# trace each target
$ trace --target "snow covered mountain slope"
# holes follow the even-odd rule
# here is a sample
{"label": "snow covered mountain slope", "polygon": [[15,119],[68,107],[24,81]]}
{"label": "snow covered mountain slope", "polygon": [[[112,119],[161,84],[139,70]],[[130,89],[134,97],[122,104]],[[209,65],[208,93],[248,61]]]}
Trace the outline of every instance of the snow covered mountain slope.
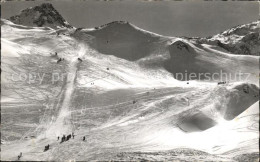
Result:
{"label": "snow covered mountain slope", "polygon": [[[200,46],[197,44],[193,44],[185,40],[177,40],[169,45],[168,47],[170,55],[170,59],[166,60],[164,63],[164,67],[175,76],[176,79],[181,80],[189,80],[189,78],[185,78],[186,74],[188,76],[194,75],[190,79],[207,80],[212,80],[219,81],[224,80],[229,82],[240,81],[247,81],[258,85],[258,77],[257,79],[259,61],[257,56],[250,56],[242,55],[238,56],[232,55],[215,50],[210,46]],[[177,74],[181,74],[183,75],[178,77]]]}
{"label": "snow covered mountain slope", "polygon": [[46,26],[54,28],[61,27],[65,27],[70,28],[72,27],[59,13],[50,3],[44,3],[39,6],[32,7],[21,11],[22,12],[18,15],[12,16],[9,20],[16,24],[19,24],[27,26],[34,26],[39,27]]}
{"label": "snow covered mountain slope", "polygon": [[[1,23],[1,154],[1,160],[7,160],[16,161],[18,153],[23,152],[22,160],[59,161],[74,160],[78,161],[131,160],[152,160],[221,161],[239,161],[244,153],[252,160],[258,151],[259,89],[258,84],[259,56],[239,55],[231,54],[218,49],[214,44],[202,44],[190,39],[171,37],[166,37],[143,30],[127,22],[114,22],[94,29],[58,28],[50,26],[38,27],[15,24],[2,18]],[[75,138],[61,143],[56,137],[75,133]],[[178,78],[177,74],[193,74],[192,78]],[[220,70],[230,76],[219,77]],[[50,144],[50,150],[43,152],[44,146]],[[241,78],[233,79],[237,74]],[[210,75],[208,80],[204,74]],[[220,84],[219,81],[228,81]]]}
{"label": "snow covered mountain slope", "polygon": [[[71,36],[78,40],[89,44],[92,48],[101,53],[107,55],[112,55],[127,60],[137,62],[141,67],[145,67],[147,69],[165,69],[173,75],[178,80],[204,80],[226,81],[230,82],[237,81],[247,81],[251,83],[258,84],[258,77],[257,79],[259,62],[256,56],[248,56],[244,55],[238,56],[232,55],[221,51],[215,50],[213,46],[205,45],[207,44],[202,45],[199,43],[191,41],[187,39],[172,37],[165,37],[142,30],[127,22],[113,22],[95,29],[80,29],[75,31]],[[184,76],[194,74],[193,78],[186,77]],[[182,76],[178,78],[177,73]],[[213,79],[213,74],[216,74]]]}
{"label": "snow covered mountain slope", "polygon": [[[254,72],[258,62],[258,56],[244,56],[232,55],[218,51],[208,46],[202,46],[184,39],[176,38],[165,38],[135,29],[130,29],[144,40],[152,38],[154,44],[159,44],[160,48],[134,58],[139,60],[134,61],[119,53],[114,54],[109,47],[102,49],[109,52],[101,53],[93,44],[98,40],[95,34],[91,35],[84,29],[77,31],[73,29],[55,30],[48,27],[30,27],[14,24],[7,20],[1,20],[2,36],[1,41],[2,47],[1,64],[2,74],[1,88],[2,120],[3,124],[2,133],[3,141],[1,158],[7,160],[15,160],[15,156],[12,152],[23,152],[24,159],[53,160],[64,160],[68,159],[89,160],[114,159],[122,152],[128,152],[139,151],[143,152],[152,151],[151,153],[179,148],[186,148],[206,151],[211,154],[222,153],[234,150],[235,154],[229,152],[230,158],[241,154],[236,144],[250,141],[245,146],[250,146],[248,153],[254,152],[256,147],[250,140],[257,138],[257,131],[253,131],[249,138],[238,139],[229,145],[219,146],[217,142],[209,142],[202,147],[200,143],[206,139],[215,141],[220,137],[215,135],[224,127],[219,127],[223,122],[230,123],[243,113],[258,100],[258,87],[254,85],[257,79],[250,78],[244,81],[254,84],[233,81],[227,84],[221,85],[211,81],[187,81],[176,80],[173,75],[186,69],[192,72],[208,72],[213,73],[220,69],[233,75],[235,70],[242,70],[242,72]],[[72,131],[77,135],[75,140],[68,143],[58,144],[56,137]],[[111,39],[118,44],[122,38],[127,44],[133,42],[133,48],[140,42],[134,42],[134,37],[128,38],[126,33]],[[40,151],[46,144],[50,144],[52,148],[52,153]],[[90,140],[82,143],[81,138],[85,134]],[[124,52],[124,46],[114,47],[118,48]],[[110,35],[104,32],[100,28],[102,35]],[[33,140],[37,145],[30,145]],[[226,140],[225,136],[221,136],[222,140]],[[13,115],[18,116],[12,121]],[[211,155],[205,155],[208,160]],[[22,118],[27,115],[26,121]],[[98,149],[101,153],[94,152]],[[21,109],[26,110],[19,113]],[[37,155],[33,152],[40,152]],[[62,61],[58,62],[61,57]]]}
{"label": "snow covered mountain slope", "polygon": [[203,43],[217,46],[231,53],[245,55],[255,55],[259,56],[260,54],[260,34],[259,36],[260,30],[260,22],[259,20],[248,24],[240,25],[227,30],[221,33],[208,38],[196,38],[198,43],[205,44]]}
{"label": "snow covered mountain slope", "polygon": [[147,56],[154,51],[157,47],[158,42],[166,41],[164,40],[166,39],[161,36],[142,30],[127,22],[121,21],[116,21],[91,30],[78,30],[79,34],[83,33],[94,37],[93,42],[90,43],[90,46],[94,48],[101,53],[106,54],[113,55],[117,57],[132,61],[134,61]]}

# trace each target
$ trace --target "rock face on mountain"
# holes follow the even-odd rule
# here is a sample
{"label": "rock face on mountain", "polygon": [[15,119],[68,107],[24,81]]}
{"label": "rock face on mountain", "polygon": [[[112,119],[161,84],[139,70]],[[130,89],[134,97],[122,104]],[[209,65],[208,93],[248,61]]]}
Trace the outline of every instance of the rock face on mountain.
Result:
{"label": "rock face on mountain", "polygon": [[224,49],[229,52],[236,54],[251,55],[255,55],[259,56],[260,54],[260,22],[259,20],[248,24],[240,25],[227,30],[221,33],[208,38],[200,38],[197,40],[200,44],[201,43],[216,45]]}
{"label": "rock face on mountain", "polygon": [[22,12],[18,15],[13,16],[9,18],[9,20],[16,24],[18,24],[28,26],[41,27],[45,26],[53,28],[61,27],[65,27],[70,28],[72,27],[59,13],[50,3],[44,3],[39,6],[32,7],[21,11]]}

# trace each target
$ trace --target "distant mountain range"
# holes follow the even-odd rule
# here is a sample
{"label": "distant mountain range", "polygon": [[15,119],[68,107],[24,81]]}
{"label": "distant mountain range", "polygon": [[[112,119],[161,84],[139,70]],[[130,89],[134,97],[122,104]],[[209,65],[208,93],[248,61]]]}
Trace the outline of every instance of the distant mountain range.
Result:
{"label": "distant mountain range", "polygon": [[[259,31],[260,27],[259,20],[248,24],[236,26],[221,33],[210,37],[204,38],[186,38],[200,44],[206,44],[213,45],[219,47],[226,52],[237,54],[251,55],[255,55],[260,56],[260,46]],[[38,6],[31,7],[21,11],[22,12],[18,15],[10,17],[9,20],[16,24],[28,26],[41,27],[47,26],[55,29],[60,28],[72,28],[72,25],[69,24],[50,3],[44,3]],[[107,26],[113,27],[113,22],[99,27],[95,27],[95,31],[96,30],[103,28]],[[121,21],[121,24],[125,22]]]}

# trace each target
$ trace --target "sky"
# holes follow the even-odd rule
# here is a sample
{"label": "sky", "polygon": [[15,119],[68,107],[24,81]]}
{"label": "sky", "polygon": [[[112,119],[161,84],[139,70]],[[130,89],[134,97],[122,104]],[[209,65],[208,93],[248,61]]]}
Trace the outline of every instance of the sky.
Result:
{"label": "sky", "polygon": [[5,19],[18,14],[23,9],[41,4],[41,3],[46,2],[52,3],[54,7],[70,24],[76,27],[83,27],[90,28],[108,23],[113,21],[122,20],[127,21],[143,29],[159,34],[167,36],[182,36],[195,37],[193,36],[203,37],[210,36],[221,32],[234,26],[251,22],[259,19],[259,2],[231,1],[226,2],[218,1],[179,1],[141,1],[134,0],[92,1],[67,0],[59,1],[48,1],[38,0],[36,1],[9,1],[1,3],[1,17]]}

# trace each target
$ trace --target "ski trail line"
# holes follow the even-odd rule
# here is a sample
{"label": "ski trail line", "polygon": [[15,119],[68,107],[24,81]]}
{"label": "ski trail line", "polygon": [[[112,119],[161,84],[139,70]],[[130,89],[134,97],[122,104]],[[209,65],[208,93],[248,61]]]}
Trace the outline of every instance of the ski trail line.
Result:
{"label": "ski trail line", "polygon": [[78,54],[75,58],[75,55],[71,60],[69,64],[68,72],[66,78],[66,83],[64,91],[64,97],[62,101],[60,109],[55,122],[51,124],[49,128],[46,131],[45,136],[49,138],[56,138],[57,136],[61,136],[64,134],[71,134],[74,130],[73,131],[74,128],[71,122],[71,106],[70,104],[72,95],[74,90],[74,86],[77,74],[77,70],[78,70],[77,66],[79,62],[78,58],[83,56],[84,55],[86,51],[86,47],[82,44],[80,44]]}

